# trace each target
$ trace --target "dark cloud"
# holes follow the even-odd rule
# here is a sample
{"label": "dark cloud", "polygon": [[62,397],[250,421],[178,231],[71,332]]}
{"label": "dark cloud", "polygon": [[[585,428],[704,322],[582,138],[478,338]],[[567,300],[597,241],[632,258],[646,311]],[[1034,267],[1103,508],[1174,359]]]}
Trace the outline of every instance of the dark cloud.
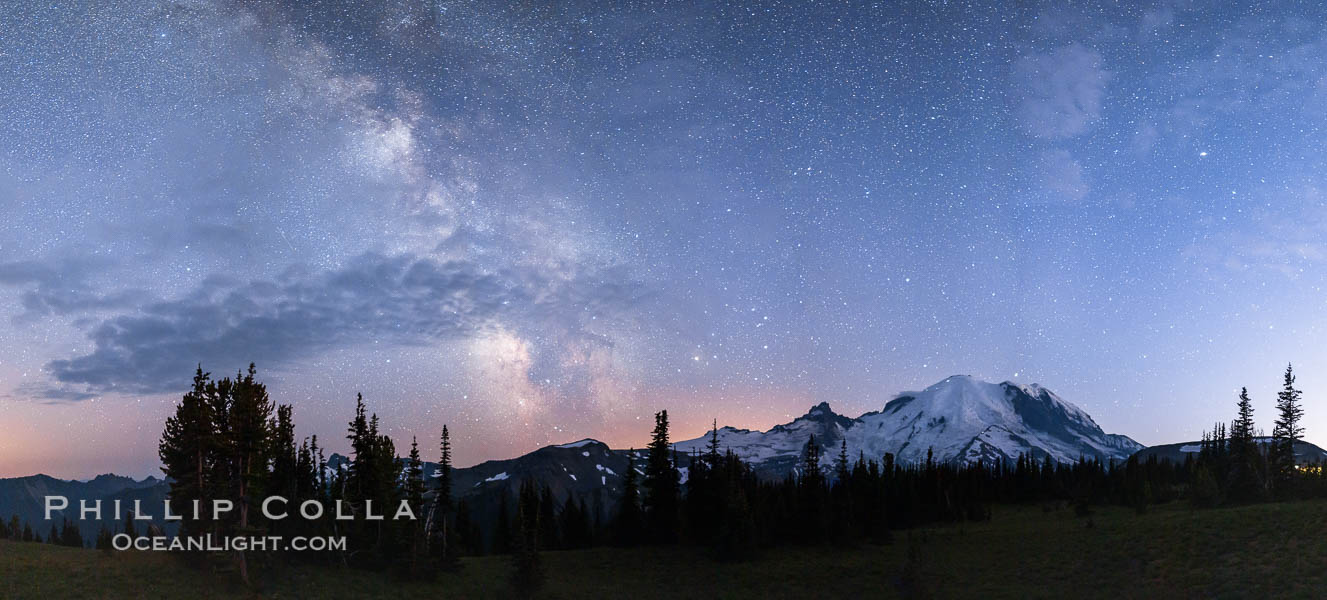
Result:
{"label": "dark cloud", "polygon": [[384,343],[390,345],[426,344],[475,334],[500,319],[592,340],[594,335],[583,331],[582,322],[592,316],[628,309],[644,297],[641,287],[604,274],[551,274],[519,269],[487,271],[469,262],[436,260],[405,255],[364,254],[335,270],[309,274],[292,269],[282,281],[255,281],[232,287],[216,279],[181,299],[154,303],[134,312],[108,318],[93,326],[88,334],[95,347],[90,354],[48,362],[47,369],[62,387],[47,395],[67,394],[70,400],[98,392],[156,393],[178,388],[181,379],[196,363],[229,367],[254,361],[272,368],[337,347]]}
{"label": "dark cloud", "polygon": [[13,316],[15,322],[29,322],[40,317],[56,315],[71,315],[96,311],[124,308],[136,301],[141,301],[145,294],[138,290],[123,290],[108,294],[98,293],[88,281],[91,272],[102,265],[102,261],[86,260],[64,260],[55,265],[36,261],[17,261],[0,264],[0,285],[27,288],[20,295],[20,302],[24,311]]}

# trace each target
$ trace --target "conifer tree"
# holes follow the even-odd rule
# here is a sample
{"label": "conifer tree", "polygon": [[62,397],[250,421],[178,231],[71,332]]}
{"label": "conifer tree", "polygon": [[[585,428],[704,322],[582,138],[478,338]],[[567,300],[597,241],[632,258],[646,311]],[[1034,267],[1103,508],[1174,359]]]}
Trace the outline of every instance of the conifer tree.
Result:
{"label": "conifer tree", "polygon": [[717,467],[721,459],[719,450],[720,444],[717,425],[717,419],[713,419],[710,439],[707,443],[706,456],[710,468],[713,469]]}
{"label": "conifer tree", "polygon": [[270,426],[269,452],[271,468],[269,489],[265,490],[266,495],[279,495],[289,500],[298,498],[301,475],[300,470],[300,453],[295,441],[295,430],[291,405],[278,405],[276,409],[276,420]]}
{"label": "conifer tree", "polygon": [[512,559],[512,583],[516,596],[526,598],[533,597],[543,585],[544,575],[540,557],[540,495],[532,481],[526,480],[521,484],[517,506],[517,531]]}
{"label": "conifer tree", "polygon": [[[405,498],[415,515],[423,514],[424,493],[425,485],[423,478],[423,470],[416,437],[412,436],[410,451],[408,456],[403,485]],[[424,527],[417,523],[413,523],[405,527],[409,551],[408,558],[408,576],[412,578],[420,577],[423,572],[423,560],[426,553]]]}
{"label": "conifer tree", "polygon": [[648,521],[650,540],[656,543],[665,543],[675,541],[678,527],[678,513],[680,494],[679,474],[671,457],[671,449],[669,439],[669,426],[667,410],[655,414],[655,426],[648,449],[644,486],[646,491],[644,500],[645,514]]}
{"label": "conifer tree", "polygon": [[95,549],[100,550],[108,554],[113,550],[113,534],[107,525],[106,526],[103,522],[96,538]]}
{"label": "conifer tree", "polygon": [[837,480],[840,484],[844,484],[848,481],[849,469],[849,462],[846,445],[846,438],[841,441],[841,446],[839,454],[835,462],[835,475]]}
{"label": "conifer tree", "polygon": [[1232,452],[1239,455],[1250,447],[1253,442],[1255,425],[1253,415],[1253,407],[1246,388],[1241,388],[1237,408],[1237,416],[1230,426],[1230,443]]}
{"label": "conifer tree", "polygon": [[430,519],[431,551],[438,560],[439,566],[445,570],[454,570],[460,567],[459,554],[455,547],[456,537],[453,533],[454,524],[452,486],[452,448],[448,427],[444,423],[440,438],[440,457],[438,473],[438,487],[436,491]]}
{"label": "conifer tree", "polygon": [[[234,385],[226,449],[232,466],[235,488],[235,503],[238,513],[237,531],[242,534],[254,534],[262,531],[251,518],[251,502],[264,494],[263,489],[269,482],[268,462],[270,455],[270,431],[273,406],[264,384],[255,380],[256,366],[250,363],[247,373],[237,375]],[[245,584],[249,584],[247,552],[236,550],[236,558],[241,579]]]}
{"label": "conifer tree", "polygon": [[1284,375],[1282,391],[1278,393],[1277,406],[1278,416],[1274,424],[1272,462],[1274,471],[1283,482],[1295,475],[1296,465],[1294,446],[1302,437],[1305,429],[1299,424],[1304,412],[1300,404],[1301,391],[1294,386],[1296,380],[1292,366],[1288,365]]}
{"label": "conifer tree", "polygon": [[457,504],[456,509],[455,528],[456,534],[455,541],[456,550],[454,554],[458,556],[462,554],[481,554],[483,549],[481,539],[477,525],[473,519],[469,503],[466,499],[462,498]]}
{"label": "conifer tree", "polygon": [[[1229,479],[1226,484],[1229,497],[1236,501],[1254,500],[1261,496],[1264,486],[1259,475],[1260,453],[1255,437],[1255,426],[1252,404],[1246,389],[1242,387],[1237,404],[1237,415],[1229,429],[1229,437],[1222,447],[1220,440],[1224,435],[1220,426],[1215,427],[1211,436],[1204,434],[1205,450],[1201,456],[1209,468],[1217,468],[1222,475],[1229,473]],[[1209,469],[1207,477],[1212,477]],[[1200,505],[1207,500],[1199,500]]]}
{"label": "conifer tree", "polygon": [[803,449],[803,458],[801,468],[801,479],[802,485],[807,487],[823,485],[823,475],[820,463],[820,449],[816,442],[814,435],[811,435]]}
{"label": "conifer tree", "polygon": [[638,483],[638,474],[634,459],[635,452],[633,448],[627,451],[627,466],[623,476],[623,493],[618,506],[614,527],[614,542],[619,545],[632,546],[640,542],[643,519],[639,496]]}
{"label": "conifer tree", "polygon": [[170,483],[168,499],[172,513],[183,516],[179,535],[189,536],[200,534],[205,530],[205,523],[195,519],[191,507],[196,500],[200,505],[210,505],[217,485],[213,477],[219,445],[215,404],[209,401],[209,396],[215,396],[216,388],[209,380],[210,374],[202,371],[200,364],[195,373],[191,390],[184,395],[173,416],[168,418],[159,445],[159,457],[163,465],[162,472]]}
{"label": "conifer tree", "polygon": [[513,530],[511,522],[511,510],[508,500],[508,494],[505,490],[500,494],[499,503],[499,508],[494,529],[491,545],[493,554],[506,554],[512,551],[516,534]]}
{"label": "conifer tree", "polygon": [[546,482],[541,488],[539,500],[539,537],[541,548],[558,549],[562,548],[561,537],[558,527],[556,504],[551,488]]}

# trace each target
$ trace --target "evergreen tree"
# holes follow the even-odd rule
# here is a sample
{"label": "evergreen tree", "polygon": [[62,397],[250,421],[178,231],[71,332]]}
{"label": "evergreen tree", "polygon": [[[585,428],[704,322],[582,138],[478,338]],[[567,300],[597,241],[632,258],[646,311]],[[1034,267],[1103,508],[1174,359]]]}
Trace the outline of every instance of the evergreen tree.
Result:
{"label": "evergreen tree", "polygon": [[1253,407],[1246,388],[1241,388],[1237,408],[1237,416],[1230,426],[1230,442],[1232,453],[1239,454],[1246,450],[1253,444],[1255,424],[1253,416]]}
{"label": "evergreen tree", "polygon": [[60,544],[65,546],[74,547],[84,547],[84,541],[80,531],[76,523],[72,523],[68,519],[64,519],[60,534]]}
{"label": "evergreen tree", "polygon": [[267,495],[278,495],[290,500],[298,499],[301,476],[300,468],[301,456],[297,445],[291,405],[281,405],[276,407],[276,421],[270,425],[270,460],[271,468],[269,489],[265,491]]}
{"label": "evergreen tree", "polygon": [[216,429],[217,421],[214,402],[209,402],[209,397],[216,395],[217,389],[209,380],[210,374],[203,372],[199,365],[194,376],[192,389],[184,395],[173,416],[168,418],[159,445],[159,457],[163,465],[162,471],[170,485],[168,499],[172,513],[182,516],[180,535],[185,536],[199,535],[207,527],[203,521],[195,519],[191,509],[194,502],[210,506],[216,486],[213,476],[219,442]]}
{"label": "evergreen tree", "polygon": [[95,549],[101,550],[109,555],[113,549],[113,534],[110,529],[103,523],[96,538]]}
{"label": "evergreen tree", "polygon": [[[416,437],[412,436],[412,440],[403,482],[405,498],[415,515],[423,514],[424,494],[425,486],[421,461]],[[426,553],[424,527],[415,523],[404,528],[407,538],[406,542],[409,549],[407,575],[412,578],[420,577],[424,571],[422,562]]]}
{"label": "evergreen tree", "polygon": [[515,539],[516,534],[511,525],[511,509],[507,498],[508,494],[505,490],[500,495],[498,512],[491,544],[492,552],[496,554],[506,554],[511,552]]}
{"label": "evergreen tree", "polygon": [[1274,424],[1273,432],[1272,465],[1274,471],[1282,482],[1286,482],[1296,474],[1296,461],[1294,453],[1294,446],[1302,438],[1304,430],[1300,423],[1304,411],[1300,405],[1301,391],[1294,387],[1296,378],[1293,372],[1293,367],[1288,365],[1284,375],[1282,392],[1278,393],[1277,406],[1278,416]]}
{"label": "evergreen tree", "polygon": [[469,502],[463,498],[457,502],[455,523],[456,539],[455,545],[457,549],[453,554],[457,555],[466,554],[481,554],[483,549],[482,540],[477,524],[473,520]]}
{"label": "evergreen tree", "polygon": [[641,532],[643,524],[643,518],[637,481],[638,477],[634,459],[635,452],[633,448],[627,451],[627,466],[623,476],[623,493],[618,506],[616,519],[614,525],[614,542],[619,545],[630,546],[638,544],[641,540]]}
{"label": "evergreen tree", "polygon": [[580,549],[589,547],[591,538],[589,521],[583,501],[578,501],[569,497],[565,503],[559,516],[559,530],[561,531],[562,547],[568,549]]}
{"label": "evergreen tree", "polygon": [[[1246,388],[1242,388],[1237,403],[1237,416],[1230,426],[1228,440],[1222,445],[1221,440],[1224,436],[1220,427],[1215,427],[1211,436],[1204,435],[1207,446],[1201,456],[1208,467],[1207,477],[1212,477],[1210,469],[1214,467],[1222,474],[1229,473],[1227,485],[1229,498],[1236,501],[1250,501],[1261,497],[1264,486],[1259,475],[1261,456],[1255,437],[1255,426],[1252,404]],[[1198,504],[1208,501],[1202,498]]]}
{"label": "evergreen tree", "polygon": [[445,570],[454,570],[460,567],[459,553],[455,547],[453,504],[452,487],[452,449],[448,427],[444,423],[440,438],[440,457],[437,489],[430,520],[431,532],[431,550],[438,561],[439,566]]}
{"label": "evergreen tree", "polygon": [[803,458],[801,466],[801,481],[803,486],[823,486],[824,481],[822,470],[820,464],[820,449],[816,442],[814,435],[811,435],[803,450]]}
{"label": "evergreen tree", "polygon": [[675,541],[677,537],[680,492],[679,475],[671,456],[668,415],[665,410],[655,414],[655,426],[648,449],[644,485],[646,492],[644,500],[645,514],[648,521],[650,541],[657,543],[665,543]]}
{"label": "evergreen tree", "polygon": [[556,549],[562,548],[561,537],[558,527],[556,503],[551,488],[545,483],[540,491],[539,512],[539,537],[541,548]]}
{"label": "evergreen tree", "polygon": [[720,444],[717,425],[717,419],[713,420],[710,439],[707,443],[706,458],[711,469],[716,468],[721,460],[721,456],[719,450]]}
{"label": "evergreen tree", "polygon": [[525,479],[521,484],[517,506],[517,531],[512,559],[512,585],[517,596],[525,598],[533,597],[543,585],[544,575],[540,557],[540,496],[533,482]]}
{"label": "evergreen tree", "polygon": [[[262,532],[251,515],[251,501],[264,495],[264,488],[269,482],[268,462],[270,455],[270,440],[273,406],[264,384],[257,382],[255,365],[251,363],[246,374],[237,374],[232,393],[229,427],[226,448],[233,475],[234,493],[238,515],[236,530],[239,534],[252,535]],[[235,551],[240,578],[247,586],[250,582],[248,571],[248,557],[246,551]]]}
{"label": "evergreen tree", "polygon": [[848,481],[849,469],[849,462],[846,445],[846,438],[841,441],[841,446],[839,454],[835,462],[835,472],[836,480],[841,483],[845,483]]}

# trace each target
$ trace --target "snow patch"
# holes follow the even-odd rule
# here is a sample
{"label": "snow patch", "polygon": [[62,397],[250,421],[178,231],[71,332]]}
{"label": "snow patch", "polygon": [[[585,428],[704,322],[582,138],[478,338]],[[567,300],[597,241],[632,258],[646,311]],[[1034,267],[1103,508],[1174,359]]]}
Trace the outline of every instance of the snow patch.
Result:
{"label": "snow patch", "polygon": [[509,478],[509,474],[505,471],[488,478],[484,482],[492,482],[505,480]]}
{"label": "snow patch", "polygon": [[570,443],[559,445],[555,447],[561,448],[565,448],[569,449],[574,448],[579,448],[590,444],[599,443],[597,440],[587,438],[582,440]]}

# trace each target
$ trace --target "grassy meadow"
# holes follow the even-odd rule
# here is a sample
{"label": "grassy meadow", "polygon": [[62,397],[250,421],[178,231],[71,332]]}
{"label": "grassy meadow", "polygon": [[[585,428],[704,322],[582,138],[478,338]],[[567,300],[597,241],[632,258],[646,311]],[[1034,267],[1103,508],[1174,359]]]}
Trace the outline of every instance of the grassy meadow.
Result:
{"label": "grassy meadow", "polygon": [[[1098,508],[1090,518],[1075,517],[1072,510],[1031,507],[996,507],[991,521],[896,533],[892,545],[848,548],[774,548],[745,563],[724,563],[712,560],[704,550],[689,548],[600,549],[543,553],[547,581],[542,598],[880,598],[903,597],[970,598],[1327,598],[1327,502],[1307,501],[1194,511],[1181,504],[1155,507],[1143,516],[1121,508]],[[231,574],[212,574],[187,568],[167,553],[115,553],[0,541],[0,598],[188,598],[509,598],[507,557],[465,558],[463,571],[426,583],[398,582],[383,574],[310,566],[290,567],[258,590],[242,589]]]}

